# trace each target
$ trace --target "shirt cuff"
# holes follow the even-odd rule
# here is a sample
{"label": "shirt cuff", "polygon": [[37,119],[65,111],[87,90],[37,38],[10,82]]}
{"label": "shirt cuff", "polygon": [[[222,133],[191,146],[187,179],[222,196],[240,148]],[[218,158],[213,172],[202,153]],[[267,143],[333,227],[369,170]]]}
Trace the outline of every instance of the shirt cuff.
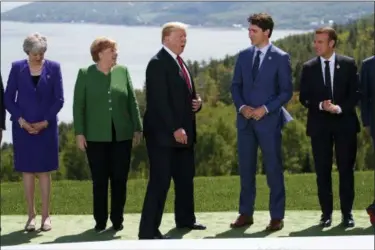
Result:
{"label": "shirt cuff", "polygon": [[269,112],[267,107],[265,106],[267,105],[263,105],[264,109],[266,110],[266,114],[270,113]]}
{"label": "shirt cuff", "polygon": [[240,113],[242,108],[246,106],[247,105],[243,105],[240,107],[238,112]]}
{"label": "shirt cuff", "polygon": [[321,101],[319,104],[319,109],[322,110],[323,110],[322,103]]}
{"label": "shirt cuff", "polygon": [[338,108],[337,114],[341,114],[342,112],[342,110],[340,106],[336,105]]}

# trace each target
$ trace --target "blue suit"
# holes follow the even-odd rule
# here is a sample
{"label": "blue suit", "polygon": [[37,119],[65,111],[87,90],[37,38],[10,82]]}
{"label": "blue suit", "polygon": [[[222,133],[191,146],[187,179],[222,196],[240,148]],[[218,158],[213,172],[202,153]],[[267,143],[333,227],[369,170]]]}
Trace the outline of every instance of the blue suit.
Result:
{"label": "blue suit", "polygon": [[[281,155],[281,142],[282,140],[281,131],[284,124],[292,119],[290,115],[283,107],[291,98],[293,93],[292,76],[290,57],[287,53],[272,44],[263,48],[258,73],[253,81],[252,70],[257,49],[253,46],[240,52],[235,66],[231,89],[232,96],[237,112],[237,142],[238,150],[241,187],[239,213],[242,215],[252,216],[254,211],[255,196],[256,196],[255,180],[257,167],[257,154],[258,146],[260,146],[264,161],[268,185],[270,189],[270,209],[271,219],[283,219],[285,211],[285,194],[283,170]],[[246,119],[239,111],[244,104],[256,108],[264,105],[268,113],[263,118],[257,121],[253,119]]]}
{"label": "blue suit", "polygon": [[362,97],[361,102],[361,114],[362,122],[364,127],[370,127],[371,134],[375,147],[375,88],[375,55],[364,60],[362,64],[361,73],[360,77]]}

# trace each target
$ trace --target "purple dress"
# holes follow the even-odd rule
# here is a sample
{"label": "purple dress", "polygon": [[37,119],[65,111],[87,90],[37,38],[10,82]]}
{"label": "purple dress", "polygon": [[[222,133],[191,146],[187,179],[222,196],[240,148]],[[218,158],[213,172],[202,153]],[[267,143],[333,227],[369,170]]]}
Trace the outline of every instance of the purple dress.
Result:
{"label": "purple dress", "polygon": [[[59,63],[48,60],[45,60],[41,74],[36,85],[33,81],[27,60],[12,62],[12,65],[4,95],[5,107],[11,115],[13,144],[14,150],[14,166],[16,171],[21,172],[37,173],[53,171],[58,169],[59,159],[58,122],[57,115],[63,106],[64,101],[61,69]],[[47,128],[35,135],[30,134],[24,129],[20,127],[18,120],[22,116],[27,122],[32,123],[47,120],[49,124]]]}

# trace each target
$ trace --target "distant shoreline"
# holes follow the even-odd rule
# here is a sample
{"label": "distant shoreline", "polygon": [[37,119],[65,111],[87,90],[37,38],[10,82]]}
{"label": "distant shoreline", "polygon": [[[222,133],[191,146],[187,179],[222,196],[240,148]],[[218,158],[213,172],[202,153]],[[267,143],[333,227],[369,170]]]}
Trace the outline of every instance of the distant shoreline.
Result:
{"label": "distant shoreline", "polygon": [[[1,23],[7,22],[10,23],[31,24],[35,24],[58,25],[77,25],[75,24],[84,25],[89,25],[112,26],[120,26],[124,27],[141,28],[156,28],[160,29],[162,25],[149,25],[145,24],[141,25],[137,25],[115,24],[102,23],[88,22],[49,22],[27,21],[20,21],[6,20],[0,19]],[[193,25],[187,24],[189,28],[198,29],[224,30],[247,30],[247,27],[241,27],[221,26],[199,25]],[[302,31],[307,33],[314,30],[313,29],[313,28],[306,29],[286,28],[277,28],[277,26],[276,25],[275,30],[282,31]]]}

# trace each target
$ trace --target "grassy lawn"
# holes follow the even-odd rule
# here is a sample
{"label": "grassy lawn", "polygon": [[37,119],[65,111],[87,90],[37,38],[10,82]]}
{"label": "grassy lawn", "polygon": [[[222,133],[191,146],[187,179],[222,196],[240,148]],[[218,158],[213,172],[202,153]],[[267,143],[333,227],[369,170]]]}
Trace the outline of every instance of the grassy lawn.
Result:
{"label": "grassy lawn", "polygon": [[[231,177],[200,177],[195,179],[195,204],[197,212],[230,211],[237,211],[238,207],[239,193],[239,176],[233,176]],[[87,181],[57,181],[53,182],[52,203],[52,214],[74,214],[79,215],[88,214],[92,214],[92,189],[91,182]],[[317,196],[315,174],[305,174],[301,175],[285,175],[287,198],[287,210],[318,210],[319,206]],[[1,214],[4,215],[26,214],[26,207],[24,196],[22,183],[1,183]],[[374,197],[374,171],[357,172],[355,176],[355,190],[356,196],[354,205],[354,209],[362,210],[367,207]],[[126,206],[126,213],[138,213],[141,211],[147,183],[147,180],[132,180],[128,182],[128,194]],[[256,210],[268,210],[268,203],[269,191],[267,185],[265,176],[257,176],[257,189]],[[336,172],[333,175],[334,199],[334,208],[339,210],[338,181],[338,176]],[[173,212],[173,185],[171,185],[165,212]],[[40,209],[41,205],[40,200],[39,188],[37,188],[36,203],[37,212],[40,213]]]}

